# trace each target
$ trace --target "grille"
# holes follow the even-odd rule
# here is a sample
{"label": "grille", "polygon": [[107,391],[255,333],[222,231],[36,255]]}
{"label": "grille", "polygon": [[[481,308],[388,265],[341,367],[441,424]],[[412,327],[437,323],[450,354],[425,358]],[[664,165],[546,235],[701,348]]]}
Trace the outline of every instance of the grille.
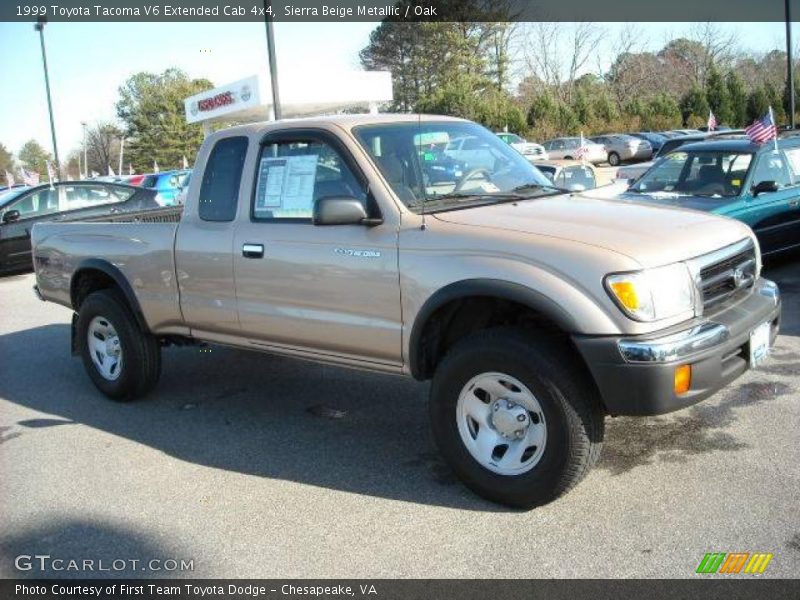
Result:
{"label": "grille", "polygon": [[698,286],[701,293],[704,308],[712,307],[745,293],[753,287],[756,278],[757,264],[756,252],[752,242],[748,241],[701,258],[701,266],[698,279]]}

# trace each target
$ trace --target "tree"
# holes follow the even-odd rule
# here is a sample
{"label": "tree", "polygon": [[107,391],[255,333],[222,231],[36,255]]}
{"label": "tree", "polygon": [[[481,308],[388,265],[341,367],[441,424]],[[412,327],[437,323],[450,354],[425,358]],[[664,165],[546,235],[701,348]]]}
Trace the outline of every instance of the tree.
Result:
{"label": "tree", "polygon": [[777,126],[780,126],[786,123],[786,113],[783,107],[783,100],[781,94],[775,86],[768,82],[764,87],[769,106],[773,108],[773,115]]}
{"label": "tree", "polygon": [[1,181],[5,182],[5,171],[12,172],[14,167],[13,156],[6,148],[1,142],[0,145],[0,173]]}
{"label": "tree", "polygon": [[[438,89],[464,77],[469,78],[474,90],[491,86],[503,90],[510,80],[510,66],[509,49],[514,27],[509,25],[510,17],[506,0],[490,3],[483,0],[441,0],[446,4],[452,4],[446,12],[455,16],[463,15],[464,20],[449,22],[407,22],[401,17],[384,19],[371,33],[368,44],[361,51],[359,55],[362,66],[369,70],[387,70],[392,73],[395,110],[406,111],[415,110],[421,99],[429,100]],[[396,4],[404,15],[406,6],[415,6],[418,0],[401,0]]]}
{"label": "tree", "polygon": [[419,110],[423,112],[452,115],[476,121],[491,129],[498,130],[507,129],[513,132],[522,132],[525,128],[525,118],[522,112],[507,93],[492,86],[480,91],[473,90],[468,78],[461,81],[457,80],[443,86],[430,95],[420,99],[418,106]]}
{"label": "tree", "polygon": [[748,96],[744,81],[737,71],[728,71],[725,81],[730,101],[731,110],[730,125],[736,127],[744,126],[747,122],[747,110]]}
{"label": "tree", "polygon": [[688,125],[691,122],[696,122],[699,118],[703,123],[707,120],[709,108],[705,93],[697,86],[694,86],[681,98],[680,109],[684,125]]}
{"label": "tree", "polygon": [[186,123],[183,100],[187,97],[213,87],[210,81],[203,79],[190,79],[187,74],[177,68],[171,68],[160,74],[141,72],[130,77],[119,89],[120,98],[116,105],[117,115],[124,125],[126,138],[126,153],[137,172],[148,172],[156,160],[161,168],[180,167],[183,156],[193,157],[204,139],[201,125]]}
{"label": "tree", "polygon": [[51,156],[36,140],[32,139],[23,145],[18,154],[19,159],[25,169],[39,173],[40,181],[46,181],[48,177],[47,163],[53,161]]}
{"label": "tree", "polygon": [[709,70],[706,85],[706,95],[708,104],[710,109],[714,114],[718,123],[730,124],[732,117],[731,101],[729,91],[721,75],[713,65]]}
{"label": "tree", "polygon": [[88,168],[87,173],[94,171],[103,175],[107,174],[109,165],[116,170],[118,166],[121,139],[124,132],[114,124],[106,122],[99,122],[92,128],[88,129],[86,141]]}
{"label": "tree", "polygon": [[757,87],[748,97],[746,107],[746,123],[748,124],[764,116],[768,110],[769,106],[769,99],[765,90],[764,87]]}

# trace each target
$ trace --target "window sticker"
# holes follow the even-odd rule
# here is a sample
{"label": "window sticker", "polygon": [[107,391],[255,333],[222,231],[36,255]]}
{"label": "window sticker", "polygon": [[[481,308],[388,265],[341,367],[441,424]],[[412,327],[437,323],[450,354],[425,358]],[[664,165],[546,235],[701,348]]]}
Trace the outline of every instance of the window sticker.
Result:
{"label": "window sticker", "polygon": [[318,154],[310,154],[277,158],[266,157],[262,158],[259,170],[255,207],[256,213],[263,212],[280,212],[281,216],[306,215],[313,209],[314,191],[317,167],[319,158]]}

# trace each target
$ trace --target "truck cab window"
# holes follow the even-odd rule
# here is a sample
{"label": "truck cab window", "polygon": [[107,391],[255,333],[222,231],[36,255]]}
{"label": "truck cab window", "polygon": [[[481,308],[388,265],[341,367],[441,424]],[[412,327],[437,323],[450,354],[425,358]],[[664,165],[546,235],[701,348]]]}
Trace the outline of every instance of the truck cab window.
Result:
{"label": "truck cab window", "polygon": [[260,159],[252,217],[259,220],[285,219],[310,220],[313,213],[314,203],[322,197],[353,197],[367,206],[367,194],[352,171],[336,149],[324,142],[316,140],[298,141],[269,144],[263,147]]}
{"label": "truck cab window", "polygon": [[200,219],[207,221],[232,221],[235,217],[238,204],[239,189],[244,162],[248,146],[248,138],[241,136],[222,139],[214,145],[206,165],[200,190],[198,212]]}

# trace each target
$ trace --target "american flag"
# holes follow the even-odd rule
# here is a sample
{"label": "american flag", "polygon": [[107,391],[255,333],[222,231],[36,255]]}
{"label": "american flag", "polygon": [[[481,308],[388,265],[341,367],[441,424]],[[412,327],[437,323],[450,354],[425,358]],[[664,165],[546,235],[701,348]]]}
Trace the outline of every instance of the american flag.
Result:
{"label": "american flag", "polygon": [[710,111],[709,114],[707,125],[707,130],[710,132],[715,130],[718,124],[716,118],[713,113],[714,112]]}
{"label": "american flag", "polygon": [[39,173],[34,171],[29,171],[25,169],[21,169],[22,180],[25,185],[31,186],[35,186],[39,184]]}
{"label": "american flag", "polygon": [[744,130],[747,135],[755,144],[762,144],[768,141],[777,139],[777,128],[773,116],[772,108],[770,107],[767,113],[761,118],[755,121]]}

